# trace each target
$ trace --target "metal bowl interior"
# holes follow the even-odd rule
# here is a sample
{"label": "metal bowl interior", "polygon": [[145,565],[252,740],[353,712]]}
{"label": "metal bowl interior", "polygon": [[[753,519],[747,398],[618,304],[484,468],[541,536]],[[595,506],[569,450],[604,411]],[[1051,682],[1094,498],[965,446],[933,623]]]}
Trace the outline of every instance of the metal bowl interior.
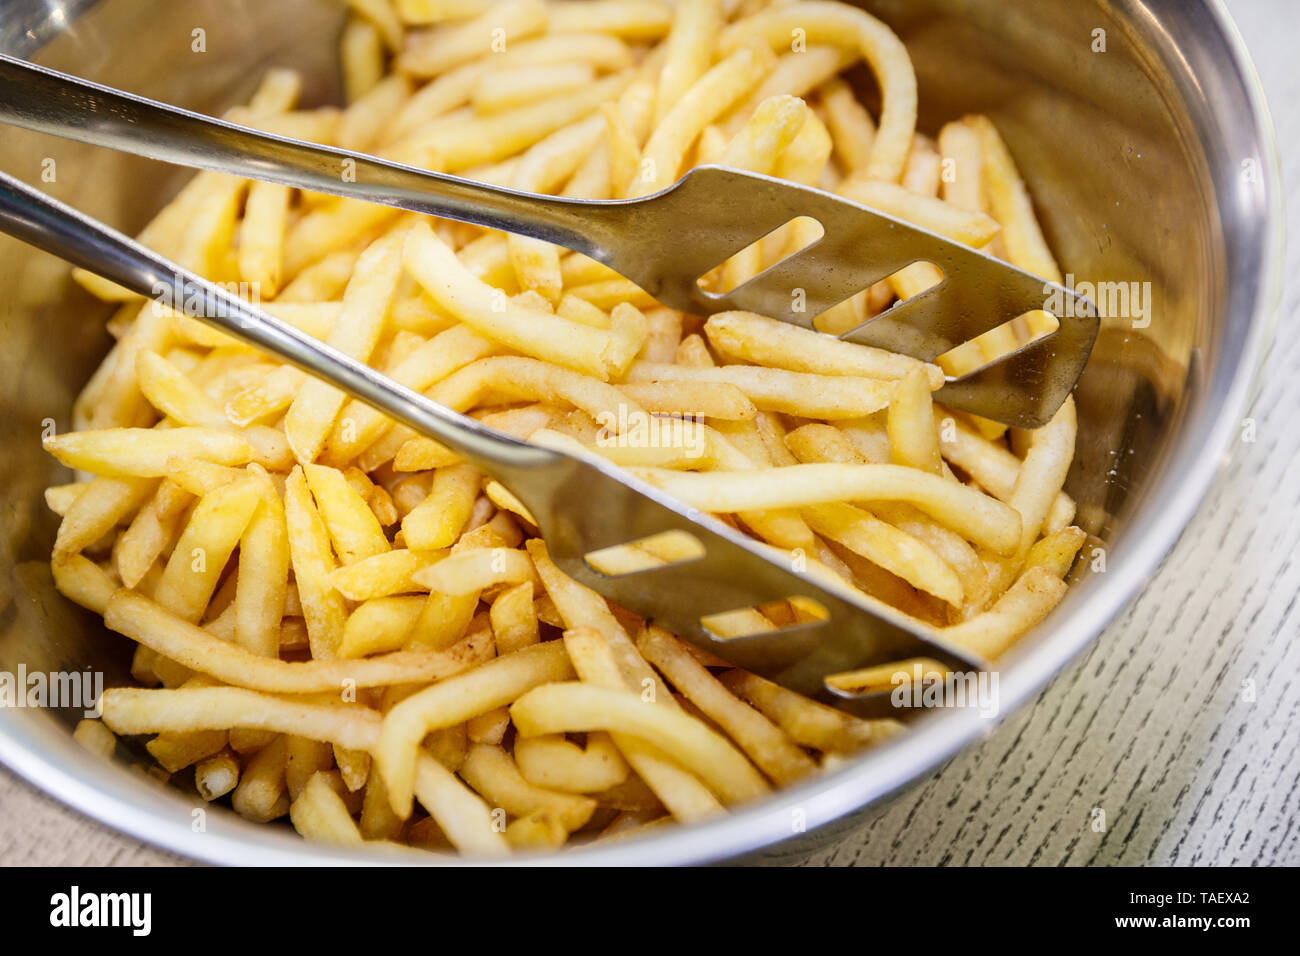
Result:
{"label": "metal bowl interior", "polygon": [[[1077,391],[1081,439],[1067,488],[1079,503],[1078,523],[1105,544],[1105,569],[1089,555],[1064,603],[1001,663],[1001,714],[1023,703],[1096,636],[1144,582],[1188,522],[1239,423],[1267,345],[1280,274],[1281,188],[1263,96],[1235,29],[1217,0],[1033,0],[878,0],[861,4],[893,25],[908,45],[917,70],[924,131],[971,110],[993,115],[1031,187],[1046,233],[1065,270],[1082,279],[1138,283],[1148,308],[1106,318],[1091,362]],[[110,346],[103,322],[108,310],[71,283],[66,265],[5,238],[0,243],[0,397],[4,506],[0,514],[0,671],[100,670],[108,683],[126,678],[129,643],[56,593],[46,564],[57,521],[43,504],[43,487],[68,478],[40,449],[42,428],[67,426],[73,397]],[[139,3],[126,0],[10,0],[0,11],[0,49],[88,78],[210,113],[248,95],[263,67],[288,64],[304,72],[309,104],[337,100],[335,53],[342,6],[329,0]],[[433,855],[350,852],[304,844],[286,827],[253,826],[229,812],[210,813],[204,833],[193,832],[192,811],[201,801],[127,768],[136,752],[111,765],[83,752],[70,738],[76,712],[0,709],[0,761],[81,812],[173,851],[210,862],[288,864],[458,861]],[[642,840],[537,859],[541,862],[667,864],[800,852],[852,825],[854,812],[906,784],[994,726],[973,710],[945,710],[920,718],[910,733],[819,778],[716,821]],[[189,173],[35,134],[8,129],[0,146],[0,166],[116,227],[133,233]],[[856,78],[869,99],[873,83],[864,71]]]}

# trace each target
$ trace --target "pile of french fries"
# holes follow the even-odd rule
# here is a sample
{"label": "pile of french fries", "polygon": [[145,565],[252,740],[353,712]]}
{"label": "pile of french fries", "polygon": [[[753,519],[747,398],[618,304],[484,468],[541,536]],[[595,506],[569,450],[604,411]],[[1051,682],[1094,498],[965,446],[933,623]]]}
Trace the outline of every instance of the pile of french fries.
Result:
{"label": "pile of french fries", "polygon": [[[51,561],[59,590],[135,643],[134,687],[107,690],[101,717],[76,731],[87,747],[111,753],[118,735],[147,735],[156,770],[258,822],[289,818],[305,837],[337,843],[387,842],[487,856],[622,838],[668,823],[698,821],[797,781],[904,729],[899,721],[854,719],[733,667],[612,604],[559,572],[518,500],[444,447],[188,316],[80,271],[76,280],[117,307],[107,326],[117,342],[74,404],[74,430],[49,437],[45,447],[83,480],[48,488],[47,504],[62,517]],[[610,458],[698,508],[938,630],[946,638],[994,661],[1057,603],[1083,537],[1062,487],[1075,450],[1072,401],[1044,429],[1022,434],[933,404],[942,381],[1015,347],[1047,326],[1032,314],[927,364],[749,314],[681,315],[595,261],[542,242],[359,202],[202,171],[148,224],[139,238],[187,268],[252,294],[269,313],[500,432]],[[277,69],[230,118],[262,129],[524,190],[601,200],[661,190],[695,163],[718,162],[835,191],[995,253],[1052,281],[1061,278],[1004,143],[985,117],[949,122],[933,139],[916,131],[916,79],[901,41],[868,14],[842,3],[697,0],[356,0],[340,45],[347,106],[298,109],[299,77]],[[820,317],[829,332],[850,328],[938,280],[932,266],[919,262]],[[707,278],[719,288],[736,286],[811,239],[797,220],[730,259]],[[697,449],[601,439],[610,420],[689,417],[702,439]],[[722,637],[783,627],[804,613],[788,604],[725,614],[711,624]],[[840,74],[864,59],[879,83],[882,109],[872,117]],[[837,677],[845,689],[887,688],[900,664]],[[648,546],[606,558],[612,570],[664,556]]]}

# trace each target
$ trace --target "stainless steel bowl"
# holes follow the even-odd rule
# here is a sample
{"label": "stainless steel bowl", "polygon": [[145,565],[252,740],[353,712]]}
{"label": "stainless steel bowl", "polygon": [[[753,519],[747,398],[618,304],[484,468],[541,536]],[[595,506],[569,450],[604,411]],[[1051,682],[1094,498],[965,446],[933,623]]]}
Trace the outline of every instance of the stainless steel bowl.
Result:
{"label": "stainless steel bowl", "polygon": [[[1269,337],[1281,272],[1281,184],[1263,95],[1237,32],[1218,0],[878,0],[862,4],[892,24],[906,41],[918,70],[924,130],[967,111],[989,112],[1003,131],[1033,191],[1048,236],[1067,271],[1085,279],[1151,283],[1153,312],[1144,329],[1127,318],[1108,318],[1077,394],[1081,440],[1068,487],[1079,503],[1079,523],[1105,543],[1106,573],[1085,569],[1062,605],[1004,661],[999,675],[1003,714],[1026,701],[1097,635],[1144,583],[1189,521],[1242,419]],[[49,419],[66,428],[72,398],[108,348],[103,307],[74,287],[63,264],[8,240],[0,242],[0,374],[3,507],[0,511],[0,671],[102,670],[110,681],[125,677],[129,643],[56,594],[46,563],[57,522],[42,504],[42,488],[67,477],[40,449],[41,430]],[[85,77],[204,111],[215,112],[249,93],[262,67],[281,63],[304,71],[309,103],[337,97],[334,53],[343,5],[328,0],[264,3],[253,0],[9,0],[0,9],[0,49]],[[227,812],[209,814],[205,833],[192,831],[194,799],[83,752],[69,736],[75,712],[0,709],[0,761],[73,807],[147,841],[198,859],[224,863],[309,864],[366,862],[379,857],[304,844],[288,828],[254,826]],[[862,807],[895,791],[990,729],[990,722],[969,709],[930,713],[907,735],[827,775],[711,823],[562,857],[572,863],[639,864],[689,863],[808,849],[811,840],[832,838]],[[0,167],[127,231],[136,230],[188,174],[133,158],[7,129],[0,143]],[[195,52],[195,30],[203,30],[205,52]]]}

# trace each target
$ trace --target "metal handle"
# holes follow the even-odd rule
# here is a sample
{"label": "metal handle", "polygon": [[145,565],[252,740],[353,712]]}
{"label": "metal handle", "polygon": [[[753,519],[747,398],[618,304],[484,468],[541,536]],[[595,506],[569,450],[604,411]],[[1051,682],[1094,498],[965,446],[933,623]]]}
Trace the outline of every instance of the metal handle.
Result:
{"label": "metal handle", "polygon": [[604,262],[608,259],[607,242],[625,203],[589,201],[529,194],[420,169],[345,150],[279,137],[109,88],[0,54],[0,122],[168,162],[372,202],[530,236],[573,249]]}
{"label": "metal handle", "polygon": [[0,230],[154,300],[183,295],[174,302],[201,302],[201,311],[195,317],[255,347],[271,353],[338,388],[400,422],[432,436],[489,473],[544,466],[564,457],[561,453],[528,444],[490,430],[473,420],[450,410],[238,298],[106,226],[6,174],[0,172]]}

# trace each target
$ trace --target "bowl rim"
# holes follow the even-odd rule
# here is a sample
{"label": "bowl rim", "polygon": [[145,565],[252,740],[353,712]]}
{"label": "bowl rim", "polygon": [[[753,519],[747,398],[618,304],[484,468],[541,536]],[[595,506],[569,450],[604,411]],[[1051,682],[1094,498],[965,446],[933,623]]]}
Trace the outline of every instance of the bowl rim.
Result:
{"label": "bowl rim", "polygon": [[[0,761],[22,778],[82,814],[161,849],[207,863],[239,865],[378,865],[395,863],[429,865],[682,865],[707,863],[759,854],[786,840],[864,808],[903,788],[997,726],[971,709],[956,709],[924,716],[907,734],[893,739],[827,773],[717,819],[640,838],[542,855],[513,857],[504,862],[414,851],[349,850],[307,843],[288,830],[253,824],[223,812],[199,836],[193,827],[192,804],[175,788],[141,786],[140,779],[118,762],[109,764],[80,750],[69,735],[54,745],[28,723],[0,712]],[[1189,458],[1174,484],[1169,462],[1152,490],[1167,489],[1162,508],[1134,516],[1141,534],[1127,528],[1123,574],[1110,574],[1090,588],[1093,598],[1053,624],[1051,636],[1015,653],[1010,667],[1000,668],[999,719],[1016,711],[1070,663],[1122,611],[1175,544],[1221,470],[1230,441],[1249,405],[1271,341],[1283,275],[1284,231],[1283,183],[1277,145],[1262,85],[1243,39],[1222,0],[1199,0],[1212,28],[1220,34],[1249,104],[1249,131],[1261,148],[1264,239],[1252,281],[1256,296],[1236,365],[1217,374],[1226,381],[1220,406],[1203,410],[1203,453]]]}

